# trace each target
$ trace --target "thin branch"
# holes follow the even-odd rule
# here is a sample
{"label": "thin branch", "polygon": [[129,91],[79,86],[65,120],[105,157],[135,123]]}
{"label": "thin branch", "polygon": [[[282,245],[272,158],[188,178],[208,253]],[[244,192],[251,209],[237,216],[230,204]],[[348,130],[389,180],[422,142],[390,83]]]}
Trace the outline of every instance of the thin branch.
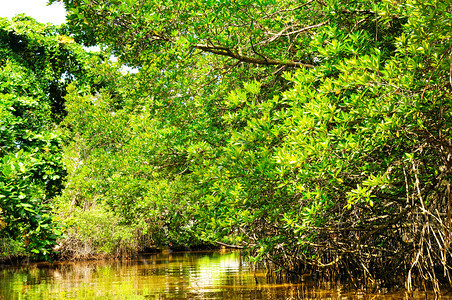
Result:
{"label": "thin branch", "polygon": [[305,27],[288,33],[284,33],[287,31],[297,26],[293,25],[289,26],[285,28],[279,32],[275,34],[272,35],[275,35],[271,38],[265,41],[263,41],[257,44],[258,45],[262,45],[271,43],[283,36],[289,36],[291,35],[300,33],[323,26],[329,23],[330,21],[331,20],[327,20],[327,21],[317,24]]}
{"label": "thin branch", "polygon": [[242,246],[227,244],[217,241],[215,243],[222,246],[229,248],[238,249],[243,249],[244,247]]}
{"label": "thin branch", "polygon": [[314,25],[306,27],[303,28],[295,31],[293,31],[289,33],[283,34],[283,36],[287,36],[300,33],[306,31],[323,26],[329,23],[330,21],[331,20],[327,20],[327,21]]}
{"label": "thin branch", "polygon": [[268,61],[268,59],[263,55],[259,53],[255,50],[254,45],[252,42],[251,38],[250,36],[250,41],[251,47],[253,51],[253,52],[261,57],[266,61]]}
{"label": "thin branch", "polygon": [[314,1],[315,0],[309,0],[309,1],[296,7],[290,9],[286,9],[280,10],[271,14],[267,15],[269,14],[266,15],[268,18],[281,13],[287,12],[291,12],[299,9],[303,7],[308,5]]}

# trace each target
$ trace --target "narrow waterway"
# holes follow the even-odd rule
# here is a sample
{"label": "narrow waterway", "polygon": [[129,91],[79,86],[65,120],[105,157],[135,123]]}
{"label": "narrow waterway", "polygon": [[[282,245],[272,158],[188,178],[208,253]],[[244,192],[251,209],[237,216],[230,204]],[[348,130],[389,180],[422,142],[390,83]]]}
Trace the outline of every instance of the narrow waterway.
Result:
{"label": "narrow waterway", "polygon": [[[279,282],[267,279],[264,270],[251,270],[249,266],[241,257],[239,252],[188,252],[147,255],[136,259],[116,261],[94,261],[71,263],[34,264],[18,268],[8,268],[0,271],[0,299],[230,299],[395,299],[402,299],[406,297],[403,292],[387,294],[371,294],[360,291],[346,291],[341,286],[325,283],[317,283],[307,279],[299,283]],[[433,294],[415,293],[415,299],[430,299]],[[446,295],[445,299],[452,299],[452,297]]]}

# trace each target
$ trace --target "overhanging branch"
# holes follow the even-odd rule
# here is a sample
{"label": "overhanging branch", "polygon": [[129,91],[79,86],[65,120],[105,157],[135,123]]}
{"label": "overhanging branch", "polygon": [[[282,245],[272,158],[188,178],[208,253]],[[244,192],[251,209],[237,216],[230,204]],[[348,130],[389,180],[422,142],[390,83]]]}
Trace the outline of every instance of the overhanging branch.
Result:
{"label": "overhanging branch", "polygon": [[282,65],[295,67],[299,67],[314,68],[314,65],[295,61],[286,61],[278,60],[267,58],[260,58],[244,56],[234,51],[229,48],[221,46],[214,46],[202,45],[198,44],[193,46],[193,47],[202,51],[224,56],[230,57],[238,60],[242,62],[264,65]]}

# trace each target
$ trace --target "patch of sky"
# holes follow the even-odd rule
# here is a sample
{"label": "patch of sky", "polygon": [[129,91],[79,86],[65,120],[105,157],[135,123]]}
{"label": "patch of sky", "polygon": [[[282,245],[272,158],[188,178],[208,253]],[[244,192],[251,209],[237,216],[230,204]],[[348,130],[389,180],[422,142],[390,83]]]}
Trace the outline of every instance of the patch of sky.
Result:
{"label": "patch of sky", "polygon": [[0,17],[4,17],[10,19],[15,16],[20,14],[24,14],[33,18],[39,22],[44,23],[51,23],[55,25],[60,25],[66,21],[66,12],[63,3],[56,2],[51,5],[47,5],[48,0],[13,0],[15,1],[2,0],[1,3],[0,13]]}

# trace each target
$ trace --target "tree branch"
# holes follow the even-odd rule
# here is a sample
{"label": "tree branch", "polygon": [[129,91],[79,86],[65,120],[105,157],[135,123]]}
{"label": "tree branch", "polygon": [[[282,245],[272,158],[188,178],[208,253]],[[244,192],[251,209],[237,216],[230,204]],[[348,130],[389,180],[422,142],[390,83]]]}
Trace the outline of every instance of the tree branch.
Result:
{"label": "tree branch", "polygon": [[317,24],[310,26],[305,27],[288,33],[284,33],[287,31],[297,26],[295,25],[289,26],[285,28],[279,32],[275,34],[269,39],[265,41],[263,41],[256,45],[262,45],[271,43],[283,36],[288,36],[306,31],[320,27],[325,25],[329,23],[330,21],[331,20],[327,20],[327,21]]}
{"label": "tree branch", "polygon": [[216,242],[217,244],[228,248],[238,249],[242,249],[244,248],[243,246],[233,245],[227,244],[217,241]]}
{"label": "tree branch", "polygon": [[268,58],[265,59],[245,56],[239,54],[226,47],[220,46],[211,46],[198,44],[193,46],[193,47],[202,51],[211,53],[223,56],[234,58],[242,62],[252,63],[256,64],[265,65],[283,65],[295,67],[299,67],[314,68],[314,65],[295,61],[286,61],[276,60]]}

